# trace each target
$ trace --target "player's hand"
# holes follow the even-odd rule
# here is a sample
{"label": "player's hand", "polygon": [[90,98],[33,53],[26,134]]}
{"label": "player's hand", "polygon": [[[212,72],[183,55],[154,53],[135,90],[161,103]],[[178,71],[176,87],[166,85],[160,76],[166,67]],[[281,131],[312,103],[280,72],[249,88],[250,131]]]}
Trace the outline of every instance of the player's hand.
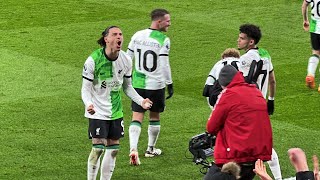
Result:
{"label": "player's hand", "polygon": [[309,31],[309,25],[310,27],[309,22],[310,21],[304,21],[303,23],[303,27],[305,31]]}
{"label": "player's hand", "polygon": [[309,171],[308,165],[307,163],[306,156],[303,150],[299,148],[292,148],[288,150],[289,159],[290,159],[292,165],[295,167],[296,171],[296,172]]}
{"label": "player's hand", "polygon": [[271,115],[274,113],[274,100],[268,100],[267,104],[268,114]]}
{"label": "player's hand", "polygon": [[145,109],[150,109],[152,106],[153,102],[148,98],[147,98],[143,100],[142,103],[142,107]]}
{"label": "player's hand", "polygon": [[93,115],[95,112],[93,105],[94,104],[92,104],[88,106],[87,110],[89,114]]}
{"label": "player's hand", "polygon": [[168,96],[165,98],[168,99],[172,97],[174,92],[173,88],[173,84],[168,84],[167,86]]}

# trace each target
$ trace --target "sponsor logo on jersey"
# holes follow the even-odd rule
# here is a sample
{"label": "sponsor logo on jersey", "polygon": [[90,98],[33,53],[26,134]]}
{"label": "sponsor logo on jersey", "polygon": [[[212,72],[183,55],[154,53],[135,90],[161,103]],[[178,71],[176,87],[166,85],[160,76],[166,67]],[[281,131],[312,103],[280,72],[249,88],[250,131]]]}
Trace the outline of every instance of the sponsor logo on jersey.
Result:
{"label": "sponsor logo on jersey", "polygon": [[120,74],[123,70],[122,69],[118,71],[118,74]]}
{"label": "sponsor logo on jersey", "polygon": [[116,81],[112,81],[106,82],[108,81],[102,81],[101,84],[101,88],[116,88],[111,90],[119,90],[117,89],[121,86],[120,82]]}

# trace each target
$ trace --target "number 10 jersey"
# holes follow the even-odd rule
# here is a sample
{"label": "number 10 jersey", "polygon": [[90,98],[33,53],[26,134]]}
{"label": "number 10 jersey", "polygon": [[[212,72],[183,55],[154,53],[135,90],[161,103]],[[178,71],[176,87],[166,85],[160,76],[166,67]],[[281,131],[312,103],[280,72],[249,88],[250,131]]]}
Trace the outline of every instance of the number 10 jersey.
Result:
{"label": "number 10 jersey", "polygon": [[128,46],[127,54],[134,60],[134,65],[133,80],[132,84],[134,88],[146,89],[151,90],[155,90],[165,88],[165,86],[172,83],[171,70],[169,62],[170,40],[166,35],[161,32],[157,30],[151,29],[145,29],[135,33],[132,37],[130,42]]}

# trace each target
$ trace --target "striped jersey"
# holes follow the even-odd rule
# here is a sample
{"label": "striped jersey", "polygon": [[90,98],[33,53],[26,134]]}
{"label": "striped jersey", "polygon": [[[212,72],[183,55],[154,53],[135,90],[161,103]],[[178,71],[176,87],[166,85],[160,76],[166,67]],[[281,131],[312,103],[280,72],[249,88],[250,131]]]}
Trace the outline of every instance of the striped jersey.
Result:
{"label": "striped jersey", "polygon": [[[95,51],[89,56],[85,62],[82,75],[84,79],[86,79],[92,82],[91,97],[92,95],[91,102],[94,107],[95,113],[92,115],[85,110],[85,117],[94,119],[107,120],[114,120],[123,117],[123,112],[121,96],[121,91],[124,77],[131,77],[132,69],[132,63],[130,58],[125,52],[121,50],[117,59],[115,60],[109,60],[105,53],[105,48],[100,48]],[[84,102],[86,105],[87,106],[86,102]]]}
{"label": "striped jersey", "polygon": [[153,90],[162,89],[168,84],[172,83],[171,75],[171,71],[169,62],[170,40],[166,35],[161,32],[157,30],[151,29],[145,29],[135,33],[132,37],[128,47],[127,53],[134,61],[133,81],[132,84],[134,88],[146,89]]}
{"label": "striped jersey", "polygon": [[268,85],[269,77],[269,73],[273,71],[273,66],[271,61],[271,57],[268,52],[264,49],[260,48],[254,48],[256,49],[251,49],[246,52],[245,54],[240,57],[240,64],[239,71],[243,72],[244,77],[248,76],[250,69],[251,64],[254,60],[258,63],[263,63],[262,68],[259,75],[256,83],[257,83],[262,93],[265,98],[267,97]]}

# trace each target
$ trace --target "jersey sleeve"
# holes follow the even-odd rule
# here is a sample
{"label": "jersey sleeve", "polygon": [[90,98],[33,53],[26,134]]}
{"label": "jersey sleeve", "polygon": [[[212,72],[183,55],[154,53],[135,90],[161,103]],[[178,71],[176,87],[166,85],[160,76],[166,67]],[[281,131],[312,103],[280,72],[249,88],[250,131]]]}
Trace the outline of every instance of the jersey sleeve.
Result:
{"label": "jersey sleeve", "polygon": [[83,72],[82,75],[83,79],[81,91],[81,96],[84,103],[86,107],[87,107],[92,104],[93,104],[91,100],[92,99],[92,95],[91,92],[94,76],[94,65],[95,67],[94,61],[90,56],[86,61],[83,68]]}
{"label": "jersey sleeve", "polygon": [[129,76],[131,79],[132,75],[132,60],[128,54],[125,54],[125,56],[126,62],[125,60],[126,63],[126,67],[127,65],[126,71],[124,75],[124,76],[128,78]]}
{"label": "jersey sleeve", "polygon": [[134,34],[131,39],[131,40],[128,45],[127,52],[127,54],[132,60],[134,56],[134,42],[136,34]]}
{"label": "jersey sleeve", "polygon": [[161,64],[163,71],[163,72],[165,79],[165,83],[166,85],[174,83],[172,82],[171,69],[169,59],[170,44],[170,40],[171,39],[167,38],[164,43],[164,44],[160,50],[159,55],[159,60]]}
{"label": "jersey sleeve", "polygon": [[163,45],[160,50],[159,55],[160,56],[169,56],[170,46],[170,39],[167,37],[165,40]]}
{"label": "jersey sleeve", "polygon": [[94,61],[90,55],[85,62],[83,69],[82,76],[84,78],[90,81],[93,81],[94,77],[94,71],[95,65]]}

